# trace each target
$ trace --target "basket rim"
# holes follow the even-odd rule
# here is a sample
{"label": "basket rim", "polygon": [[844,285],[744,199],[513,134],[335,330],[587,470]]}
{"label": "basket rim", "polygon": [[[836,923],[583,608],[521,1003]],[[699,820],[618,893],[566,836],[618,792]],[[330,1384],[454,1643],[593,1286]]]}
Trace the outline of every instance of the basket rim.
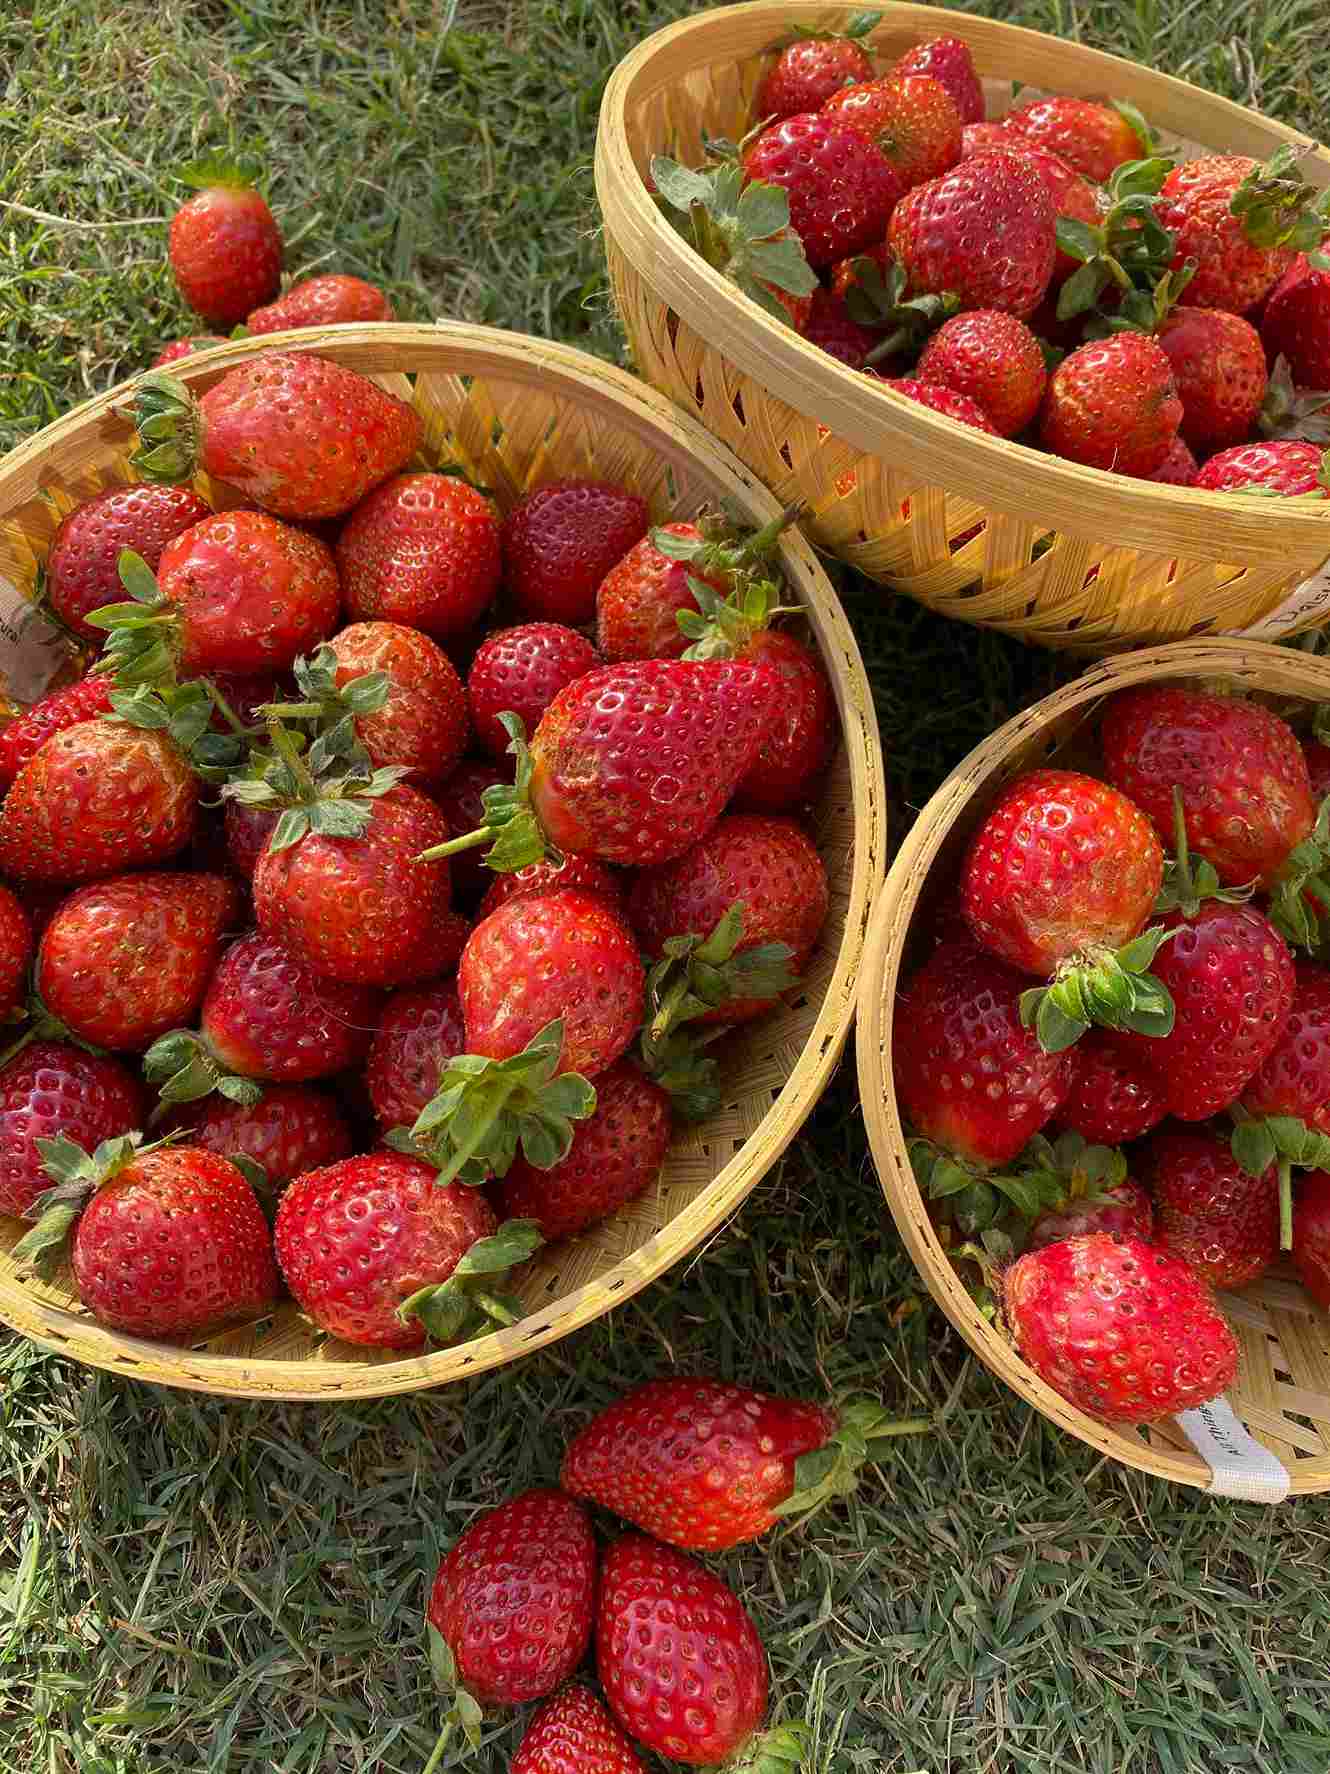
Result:
{"label": "basket rim", "polygon": [[[474,1376],[532,1352],[591,1322],[665,1273],[725,1221],[790,1144],[819,1099],[844,1048],[854,1013],[859,969],[872,900],[886,869],[886,796],[883,761],[868,679],[852,628],[810,544],[793,528],[782,535],[781,548],[802,601],[805,587],[836,698],[854,813],[854,837],[845,925],[820,1008],[791,1074],[744,1144],[680,1214],[604,1273],[503,1330],[468,1344],[388,1361],[315,1361],[214,1354],[122,1335],[82,1315],[48,1305],[0,1274],[0,1321],[57,1353],[148,1381],[229,1396],[293,1400],[386,1396]],[[434,372],[503,376],[515,381],[556,381],[573,411],[579,390],[610,397],[623,420],[647,438],[672,433],[723,491],[764,523],[779,514],[779,504],[757,479],[695,420],[631,375],[564,344],[449,320],[432,324],[364,323],[301,329],[226,343],[172,364],[169,372],[187,383],[212,381],[229,367],[272,350],[317,352],[322,346],[381,347],[386,361],[359,365],[367,373],[416,372],[422,365],[390,359],[429,348]],[[0,514],[38,495],[40,465],[54,445],[91,426],[99,443],[125,445],[129,427],[116,414],[141,375],[75,407],[0,461]]]}
{"label": "basket rim", "polygon": [[[1147,551],[1159,551],[1158,529],[1167,526],[1169,549],[1192,558],[1316,569],[1330,553],[1330,509],[1281,507],[1276,524],[1265,500],[1143,481],[1084,466],[955,423],[847,367],[760,309],[688,246],[659,212],[637,170],[628,146],[628,106],[669,83],[653,66],[663,51],[728,39],[728,49],[691,58],[689,68],[736,55],[735,34],[746,40],[763,21],[770,21],[769,43],[783,23],[841,22],[845,6],[797,0],[744,0],[664,26],[638,45],[613,71],[601,101],[594,160],[597,197],[614,244],[653,293],[703,338],[716,342],[719,320],[726,343],[713,343],[740,371],[866,454],[900,458],[902,451],[925,448],[931,461],[948,465],[929,476],[944,486],[974,480],[984,487],[983,502],[1006,515],[1025,519],[1044,491],[1096,515],[1086,534],[1101,538],[1110,524],[1115,542]],[[1086,91],[1145,87],[1197,111],[1214,113],[1303,149],[1314,183],[1330,186],[1330,152],[1306,135],[1183,80],[1032,29],[939,8],[901,3],[888,10],[868,38],[943,29],[977,47],[1005,44],[1031,51],[1052,42],[1087,69]],[[990,476],[1009,477],[1014,464],[1022,471],[1023,489],[994,489]],[[1057,528],[1076,532],[1076,524],[1059,521]]]}
{"label": "basket rim", "polygon": [[[906,942],[933,864],[959,818],[988,792],[997,769],[1009,758],[1013,742],[1039,732],[1054,718],[1086,710],[1116,689],[1124,677],[1133,683],[1174,678],[1249,677],[1275,665],[1304,679],[1309,699],[1319,687],[1330,701],[1330,660],[1273,644],[1220,637],[1145,647],[1093,664],[1071,682],[1012,717],[962,759],[926,803],[898,849],[871,918],[861,974],[856,1036],[857,1069],[873,1160],[886,1201],[921,1280],[954,1327],[993,1374],[1046,1417],[1098,1451],[1136,1469],[1201,1489],[1210,1489],[1212,1472],[1198,1454],[1154,1444],[1090,1417],[1045,1384],[983,1316],[959,1280],[937,1237],[908,1161],[890,1065],[895,999]],[[1291,1495],[1330,1491],[1330,1454],[1291,1463]],[[951,1281],[936,1287],[928,1266]]]}

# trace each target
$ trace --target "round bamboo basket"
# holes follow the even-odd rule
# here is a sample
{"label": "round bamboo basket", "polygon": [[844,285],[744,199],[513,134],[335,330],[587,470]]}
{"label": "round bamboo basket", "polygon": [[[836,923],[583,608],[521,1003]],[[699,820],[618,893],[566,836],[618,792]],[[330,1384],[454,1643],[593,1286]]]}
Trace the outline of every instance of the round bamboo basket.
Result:
{"label": "round bamboo basket", "polygon": [[[865,952],[858,1021],[858,1069],[867,1127],[878,1174],[898,1229],[935,1301],[990,1369],[1053,1422],[1129,1467],[1206,1489],[1211,1471],[1174,1424],[1142,1429],[1105,1426],[1072,1406],[1040,1380],[999,1330],[980,1314],[939,1241],[909,1162],[891,1076],[893,1005],[898,984],[917,961],[912,938],[916,915],[953,887],[966,840],[1010,778],[1053,759],[1093,771],[1098,767],[1097,714],[1105,698],[1125,686],[1158,681],[1201,681],[1305,703],[1330,701],[1330,661],[1271,645],[1220,639],[1144,650],[1090,668],[1083,676],[1014,717],[961,762],[928,802],[901,846],[875,908]],[[1291,1472],[1293,1493],[1330,1491],[1330,1319],[1315,1306],[1286,1262],[1259,1283],[1220,1299],[1240,1345],[1242,1365],[1228,1399],[1252,1435],[1272,1450]]]}
{"label": "round bamboo basket", "polygon": [[[288,1302],[265,1320],[184,1348],[121,1336],[97,1325],[81,1308],[68,1278],[49,1288],[18,1272],[7,1254],[24,1227],[0,1216],[0,1320],[60,1353],[134,1378],[233,1396],[306,1399],[383,1396],[470,1377],[556,1341],[642,1289],[717,1228],[785,1150],[821,1094],[844,1045],[852,1015],[867,914],[884,870],[886,841],[883,766],[870,692],[854,636],[811,549],[793,532],[781,550],[788,583],[802,604],[834,685],[843,739],[815,816],[815,834],[832,882],[829,918],[800,990],[777,1012],[736,1036],[726,1047],[725,1100],[712,1119],[676,1138],[658,1188],[578,1239],[544,1250],[514,1281],[528,1314],[511,1328],[464,1345],[403,1359],[320,1338]],[[691,515],[706,503],[727,500],[756,526],[779,511],[772,497],[699,426],[635,379],[561,345],[448,322],[311,329],[214,348],[172,369],[199,390],[261,350],[315,351],[366,374],[417,406],[425,419],[428,459],[460,464],[507,507],[528,487],[556,477],[589,475],[629,484],[648,499],[655,521]],[[28,595],[60,514],[104,485],[133,478],[126,459],[132,431],[116,410],[125,400],[124,387],[75,409],[0,463],[0,679],[18,700],[37,694],[54,671],[51,653],[18,632],[24,606],[5,583]],[[219,505],[240,503],[201,482]]]}
{"label": "round bamboo basket", "polygon": [[[692,251],[659,212],[641,176],[656,153],[699,165],[703,135],[738,137],[747,128],[767,49],[795,24],[840,26],[850,8],[794,0],[762,0],[698,14],[654,33],[617,67],[603,95],[594,169],[614,299],[640,373],[728,445],[782,499],[808,502],[807,531],[817,543],[867,574],[947,615],[1049,647],[1097,653],[1246,627],[1269,618],[1269,638],[1323,621],[1330,602],[1330,578],[1316,597],[1293,598],[1330,556],[1330,507],[1297,506],[1150,484],[1093,470],[955,424],[841,365],[758,308]],[[884,68],[920,38],[952,33],[968,42],[986,87],[990,116],[1011,108],[1014,81],[1027,89],[1130,99],[1159,130],[1194,148],[1266,156],[1287,141],[1309,150],[1302,169],[1317,186],[1330,185],[1330,155],[1295,132],[1188,84],[1081,46],[962,12],[903,4],[890,6],[870,39]]]}

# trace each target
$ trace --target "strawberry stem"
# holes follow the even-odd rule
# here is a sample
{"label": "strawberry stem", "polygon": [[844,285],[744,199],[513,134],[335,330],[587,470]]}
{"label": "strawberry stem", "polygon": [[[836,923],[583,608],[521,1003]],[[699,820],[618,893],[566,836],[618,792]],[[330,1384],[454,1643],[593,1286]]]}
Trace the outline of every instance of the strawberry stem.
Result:
{"label": "strawberry stem", "polygon": [[236,736],[248,738],[262,729],[245,726],[239,719],[227,697],[211,679],[203,678],[202,681],[215,707]]}
{"label": "strawberry stem", "polygon": [[1291,1251],[1293,1242],[1292,1225],[1292,1207],[1291,1160],[1287,1155],[1281,1154],[1278,1161],[1280,1244],[1281,1251]]}

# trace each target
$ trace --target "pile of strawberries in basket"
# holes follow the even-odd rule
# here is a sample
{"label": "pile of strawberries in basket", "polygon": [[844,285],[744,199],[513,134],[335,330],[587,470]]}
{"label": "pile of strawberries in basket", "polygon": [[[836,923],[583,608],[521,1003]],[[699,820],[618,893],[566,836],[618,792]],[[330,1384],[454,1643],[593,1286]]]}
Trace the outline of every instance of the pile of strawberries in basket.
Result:
{"label": "pile of strawberries in basket", "polygon": [[1100,469],[1181,486],[1330,500],[1330,258],[1320,250],[1330,230],[1330,192],[1316,192],[1300,174],[1296,150],[1282,147],[1266,165],[1232,153],[1187,157],[1164,150],[1133,106],[1065,96],[1022,98],[999,120],[986,119],[984,94],[967,46],[954,36],[923,42],[880,72],[866,41],[882,14],[851,18],[841,35],[803,31],[776,48],[754,97],[751,130],[740,143],[708,140],[700,169],[657,156],[649,170],[660,209],[696,250],[763,308],[849,367],[957,422]]}
{"label": "pile of strawberries in basket", "polygon": [[935,924],[931,951],[896,999],[892,1061],[898,1102],[914,1133],[910,1156],[944,1242],[1040,1377],[1083,1410],[1106,1421],[1153,1422],[1210,1400],[1235,1378],[1237,1344],[1212,1292],[1256,1283],[1287,1251],[1309,1294],[1330,1309],[1330,753],[1303,710],[1285,709],[1304,732],[1261,701],[1189,687],[1144,685],[1114,694],[1099,721],[1098,776],[1050,765],[1012,779],[970,839],[955,899]]}

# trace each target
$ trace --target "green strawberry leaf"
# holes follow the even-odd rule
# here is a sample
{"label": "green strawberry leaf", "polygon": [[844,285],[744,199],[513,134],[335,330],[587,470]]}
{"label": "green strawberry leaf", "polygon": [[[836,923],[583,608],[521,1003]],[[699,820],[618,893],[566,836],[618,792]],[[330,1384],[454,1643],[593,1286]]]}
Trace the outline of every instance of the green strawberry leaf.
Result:
{"label": "green strawberry leaf", "polygon": [[396,1316],[404,1323],[417,1319],[434,1341],[446,1343],[458,1340],[463,1334],[476,1335],[513,1321],[513,1308],[525,1309],[513,1296],[496,1295],[474,1285],[475,1278],[504,1274],[533,1255],[544,1243],[536,1220],[515,1220],[506,1222],[492,1237],[476,1241],[458,1263],[448,1280],[419,1289],[400,1304]]}
{"label": "green strawberry leaf", "polygon": [[228,1100],[249,1106],[258,1102],[264,1093],[258,1082],[229,1072],[217,1062],[201,1036],[193,1031],[177,1030],[160,1037],[143,1056],[144,1075],[149,1082],[158,1085],[161,1105],[196,1101],[216,1091]]}
{"label": "green strawberry leaf", "polygon": [[705,1051],[705,1042],[686,1030],[676,1032],[656,1041],[652,1040],[649,1028],[644,1028],[639,1043],[639,1059],[645,1073],[670,1096],[672,1112],[687,1123],[707,1120],[720,1107],[721,1099],[719,1063]]}
{"label": "green strawberry leaf", "polygon": [[836,1428],[822,1446],[798,1457],[795,1463],[793,1489],[787,1498],[772,1507],[773,1515],[807,1517],[830,1499],[852,1494],[858,1485],[860,1470],[865,1463],[886,1453],[886,1444],[891,1438],[928,1432],[933,1426],[930,1418],[894,1420],[876,1400],[864,1397],[848,1401],[840,1409]]}

